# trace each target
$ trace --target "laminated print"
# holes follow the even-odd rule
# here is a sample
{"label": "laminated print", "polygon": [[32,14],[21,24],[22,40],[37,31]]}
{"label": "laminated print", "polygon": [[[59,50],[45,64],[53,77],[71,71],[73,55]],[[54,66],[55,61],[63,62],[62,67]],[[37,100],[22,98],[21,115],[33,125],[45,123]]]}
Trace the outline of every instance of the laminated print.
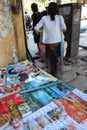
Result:
{"label": "laminated print", "polygon": [[47,86],[44,90],[54,99],[61,98],[61,95],[58,94],[54,91],[48,87]]}
{"label": "laminated print", "polygon": [[42,115],[36,118],[35,119],[36,122],[43,128],[49,124],[51,122],[44,116]]}
{"label": "laminated print", "polygon": [[56,83],[56,85],[54,85],[50,86],[50,90],[51,89],[57,93],[58,94],[62,96],[66,96],[68,94],[75,89],[71,86],[63,82],[61,83]]}
{"label": "laminated print", "polygon": [[[41,90],[43,90],[50,96],[54,99],[59,98],[61,98],[61,95],[58,94],[54,91],[48,87],[45,88]],[[28,90],[33,89],[33,87],[30,83],[30,82],[26,83],[20,85],[20,89],[21,91],[25,91]],[[48,82],[48,84],[49,84],[49,83]]]}
{"label": "laminated print", "polygon": [[86,130],[86,128],[85,127],[81,125],[81,126],[76,122],[68,116],[64,116],[66,117],[60,117],[62,118],[58,119],[55,121],[49,124],[44,128],[42,129],[45,130],[83,130],[81,129]]}
{"label": "laminated print", "polygon": [[9,113],[12,120],[11,122],[16,119],[22,119],[22,116],[20,112],[16,103],[14,103],[9,97],[8,102],[8,115]]}
{"label": "laminated print", "polygon": [[21,85],[25,84],[25,82],[18,82],[20,83],[10,84],[8,85],[7,83],[4,88],[4,92],[7,93],[16,91],[20,91],[21,90],[20,86],[21,88]]}
{"label": "laminated print", "polygon": [[1,97],[4,93],[5,92],[4,87],[4,79],[2,78],[0,78],[0,95]]}
{"label": "laminated print", "polygon": [[14,93],[16,94],[12,94],[4,97],[0,99],[0,115],[6,113],[8,113],[9,109],[8,108],[9,105],[8,100],[10,100],[17,105],[24,103],[23,99],[21,97],[18,93]]}
{"label": "laminated print", "polygon": [[16,84],[22,82],[26,82],[26,79],[27,81],[29,77],[27,73],[22,73],[20,74],[12,74],[14,75],[7,74],[6,77],[6,85]]}
{"label": "laminated print", "polygon": [[56,100],[56,101],[53,101],[57,104],[55,105],[59,105],[57,101],[58,101],[59,100],[63,105],[67,114],[78,123],[80,123],[87,119],[87,102],[82,99],[78,96],[76,95],[72,92],[71,93],[64,97]]}
{"label": "laminated print", "polygon": [[38,70],[33,64],[29,63],[25,64],[21,63],[22,64],[19,64],[15,65],[17,64],[13,65],[8,65],[6,69],[9,75],[10,74],[14,74],[23,73],[23,72],[31,74],[32,73],[36,73]]}
{"label": "laminated print", "polygon": [[33,88],[30,84],[29,81],[28,83],[22,84],[20,87],[21,91],[25,91]]}
{"label": "laminated print", "polygon": [[62,114],[61,109],[56,107],[56,108],[53,109],[47,113],[54,121],[61,118]]}
{"label": "laminated print", "polygon": [[32,113],[32,111],[28,104],[27,103],[23,103],[23,104],[18,105],[18,108],[22,116],[23,117],[27,116]]}
{"label": "laminated print", "polygon": [[[60,126],[59,123],[57,124],[57,122],[53,125],[53,129],[56,130],[57,127],[57,130],[82,130],[82,128],[80,128],[80,126],[76,125],[74,122],[69,122],[69,121],[66,121],[66,124],[63,124],[63,122],[59,121],[60,122]],[[48,130],[48,129],[45,129],[45,130]],[[63,125],[62,124],[63,124]],[[62,126],[62,127],[61,127]],[[84,129],[84,128],[83,128]],[[50,130],[50,129],[49,129]]]}
{"label": "laminated print", "polygon": [[[80,127],[77,126],[72,122],[65,127],[66,129],[67,130],[80,130]],[[62,130],[61,128],[60,130]]]}
{"label": "laminated print", "polygon": [[42,130],[42,127],[34,120],[29,120],[29,129],[32,130]]}
{"label": "laminated print", "polygon": [[2,115],[0,115],[0,130],[5,130],[8,125],[9,125],[9,121]]}
{"label": "laminated print", "polygon": [[13,74],[22,73],[24,71],[22,70],[24,65],[22,64],[19,65],[8,65],[6,69],[8,74]]}
{"label": "laminated print", "polygon": [[46,112],[44,116],[44,117],[48,119],[50,123],[53,123],[54,121]]}
{"label": "laminated print", "polygon": [[38,87],[42,85],[46,84],[50,82],[50,78],[44,74],[42,72],[42,74],[35,77],[30,83],[31,86],[35,88],[36,87]]}
{"label": "laminated print", "polygon": [[39,104],[35,104],[37,103],[31,99],[33,98],[31,98],[29,93],[23,93],[19,95],[21,95],[21,96],[25,103],[26,102],[28,104],[31,111],[34,112],[38,109],[40,108]]}
{"label": "laminated print", "polygon": [[45,105],[46,105],[52,101],[53,101],[53,98],[49,95],[43,90],[36,90],[38,91],[30,92],[30,95],[33,101],[34,101],[38,104],[39,104],[40,107],[44,106]]}

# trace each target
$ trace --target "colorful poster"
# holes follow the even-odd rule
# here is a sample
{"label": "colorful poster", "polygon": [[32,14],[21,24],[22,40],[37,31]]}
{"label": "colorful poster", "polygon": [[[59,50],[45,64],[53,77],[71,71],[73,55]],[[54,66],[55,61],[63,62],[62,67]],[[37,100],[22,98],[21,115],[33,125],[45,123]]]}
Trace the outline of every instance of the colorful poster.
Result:
{"label": "colorful poster", "polygon": [[76,88],[74,88],[71,86],[63,82],[61,83],[57,82],[59,83],[57,83],[54,85],[50,86],[50,90],[51,89],[57,93],[58,94],[62,96],[65,96],[75,89]]}
{"label": "colorful poster", "polygon": [[14,93],[16,94],[12,94],[4,97],[0,99],[0,115],[4,113],[7,113],[8,111],[8,100],[11,99],[14,103],[18,105],[24,103],[23,99],[21,97],[18,93]]}
{"label": "colorful poster", "polygon": [[31,92],[29,93],[33,101],[40,105],[41,108],[43,106],[46,105],[52,101],[53,101],[53,98],[47,94],[44,90],[36,90],[38,91]]}
{"label": "colorful poster", "polygon": [[32,63],[19,63],[21,64],[9,65],[8,65],[6,69],[8,73],[9,74],[13,74],[24,73],[25,72],[31,74],[31,73],[35,73],[39,71]]}
{"label": "colorful poster", "polygon": [[[32,130],[40,130],[38,129],[43,130],[82,130],[82,129],[86,130],[87,129],[83,126],[81,126],[71,118],[67,115],[65,116],[62,115],[62,113],[61,109],[53,102],[52,102],[47,105],[43,107],[37,111],[33,113],[29,116],[24,119],[23,118],[23,122],[28,121],[29,125],[29,128],[32,128]],[[59,114],[60,112],[61,111],[61,114]]]}
{"label": "colorful poster", "polygon": [[72,92],[65,97],[55,100],[54,102],[59,106],[59,100],[61,102],[65,109],[65,110],[69,116],[77,122],[80,123],[84,121],[86,118],[87,120],[87,102],[82,99],[78,96],[76,95]]}
{"label": "colorful poster", "polygon": [[29,82],[30,84],[33,88],[38,87],[42,85],[44,85],[50,82],[50,78],[44,74],[43,73],[40,75],[36,76],[33,80]]}

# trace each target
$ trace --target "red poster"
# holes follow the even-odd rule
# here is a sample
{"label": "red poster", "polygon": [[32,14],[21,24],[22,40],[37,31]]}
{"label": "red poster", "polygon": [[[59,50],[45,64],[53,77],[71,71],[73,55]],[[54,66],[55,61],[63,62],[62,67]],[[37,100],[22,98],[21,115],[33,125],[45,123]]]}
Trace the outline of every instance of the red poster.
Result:
{"label": "red poster", "polygon": [[53,101],[59,106],[58,100],[61,101],[61,102],[64,107],[67,114],[77,122],[80,123],[86,119],[87,119],[87,102],[82,99],[76,95],[72,92],[64,98],[63,98]]}
{"label": "red poster", "polygon": [[10,96],[6,96],[6,97],[0,99],[0,115],[4,113],[8,112],[8,99],[11,99],[14,103],[18,105],[24,103],[24,102],[21,97],[18,93],[14,93],[16,94],[11,94]]}

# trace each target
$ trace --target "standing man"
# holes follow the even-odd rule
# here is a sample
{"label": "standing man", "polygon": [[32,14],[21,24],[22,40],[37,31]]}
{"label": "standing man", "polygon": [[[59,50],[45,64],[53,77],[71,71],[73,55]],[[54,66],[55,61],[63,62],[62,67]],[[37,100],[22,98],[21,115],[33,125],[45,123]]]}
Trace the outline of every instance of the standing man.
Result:
{"label": "standing man", "polygon": [[38,5],[36,3],[32,3],[31,5],[31,9],[33,13],[31,17],[33,24],[33,31],[34,41],[37,45],[38,49],[38,52],[36,54],[37,56],[40,52],[39,44],[40,38],[40,33],[35,32],[34,28],[39,21],[40,21],[41,17],[41,15],[39,11],[38,10]]}

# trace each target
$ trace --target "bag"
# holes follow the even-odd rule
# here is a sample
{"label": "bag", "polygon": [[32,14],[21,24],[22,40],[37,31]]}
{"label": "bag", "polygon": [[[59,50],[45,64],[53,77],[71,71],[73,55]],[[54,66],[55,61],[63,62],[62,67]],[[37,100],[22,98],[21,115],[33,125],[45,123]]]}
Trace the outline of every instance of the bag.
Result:
{"label": "bag", "polygon": [[63,40],[61,43],[61,56],[65,57],[66,56],[67,48],[67,41]]}
{"label": "bag", "polygon": [[[64,57],[66,56],[67,46],[67,41],[64,40],[64,35],[62,31],[61,34],[61,56]],[[59,15],[60,27],[61,29],[61,17]]]}
{"label": "bag", "polygon": [[40,35],[40,33],[35,30],[33,30],[33,34],[35,38],[38,38]]}

